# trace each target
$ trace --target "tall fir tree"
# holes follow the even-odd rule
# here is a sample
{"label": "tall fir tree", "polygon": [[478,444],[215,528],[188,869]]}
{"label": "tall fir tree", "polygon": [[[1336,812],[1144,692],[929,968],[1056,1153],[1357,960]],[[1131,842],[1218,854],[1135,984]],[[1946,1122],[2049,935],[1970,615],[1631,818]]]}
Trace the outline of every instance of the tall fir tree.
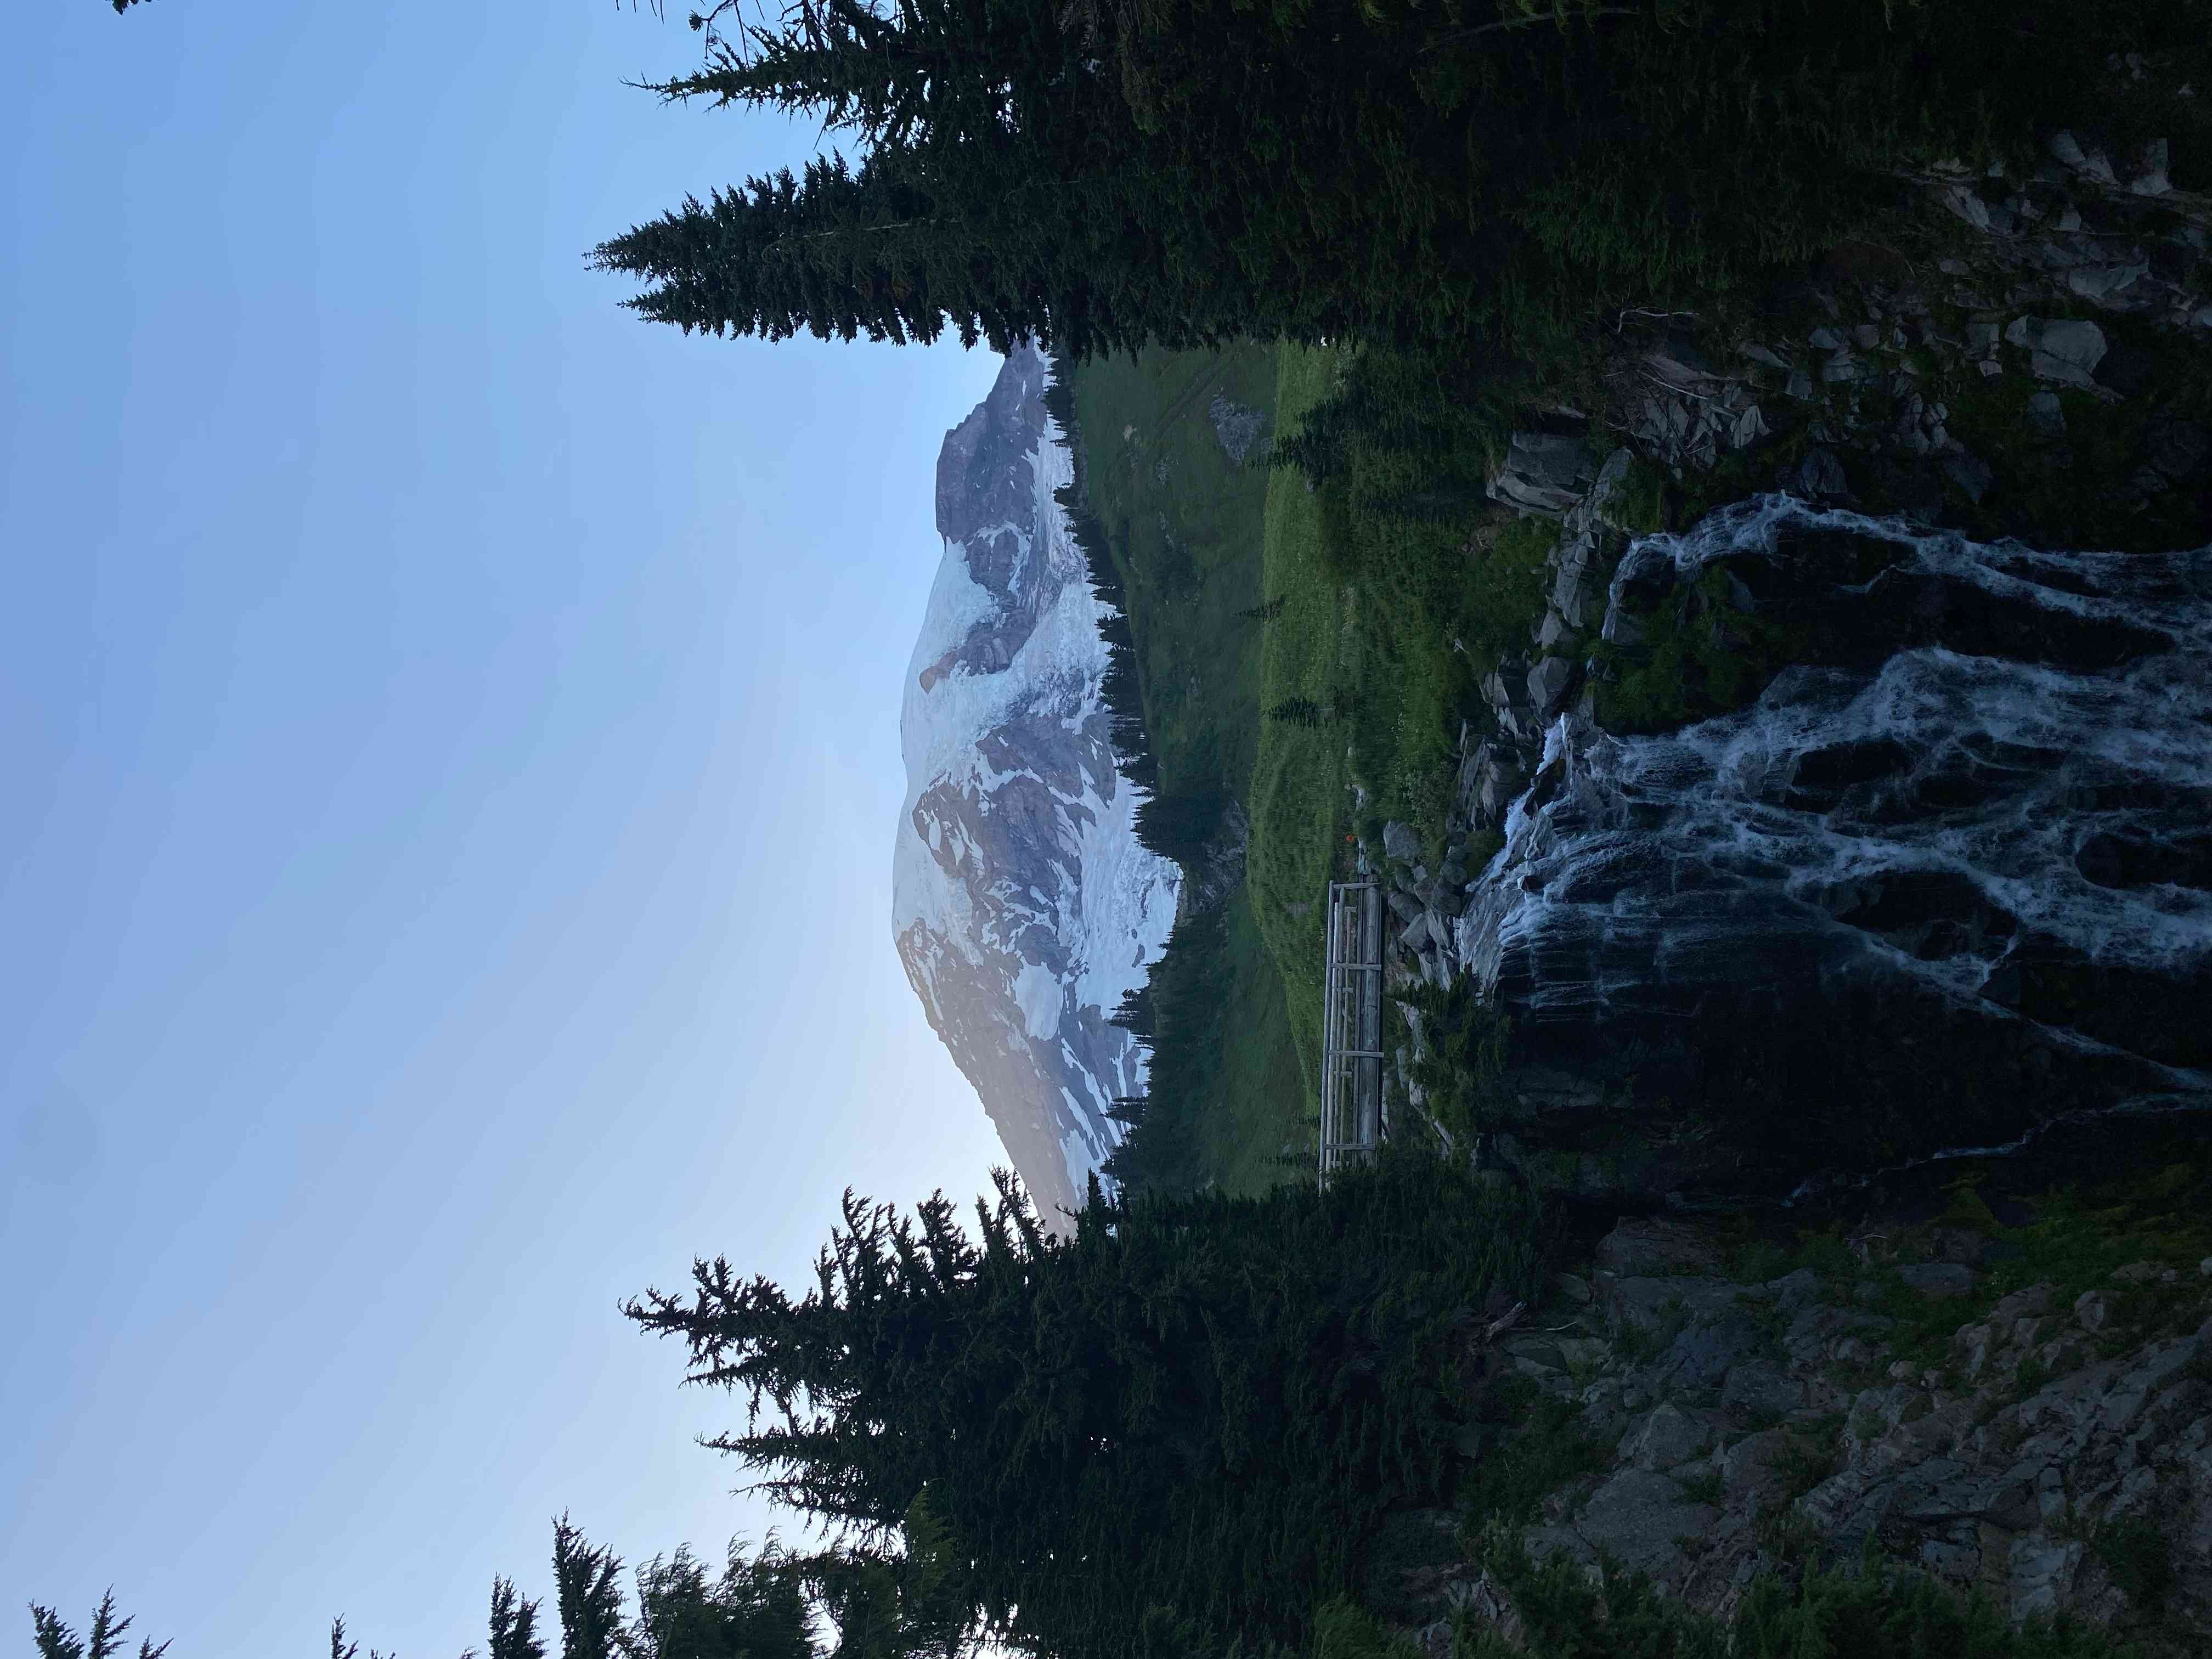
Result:
{"label": "tall fir tree", "polygon": [[591,1546],[564,1514],[555,1521],[553,1565],[556,1601],[562,1631],[562,1659],[615,1659],[621,1651],[624,1633],[624,1596],[620,1580],[623,1561],[611,1548]]}
{"label": "tall fir tree", "polygon": [[740,1390],[755,1416],[715,1443],[752,1464],[764,1489],[865,1549],[896,1531],[923,1491],[952,1540],[947,1605],[978,1608],[986,1635],[1063,1659],[1225,1651],[1232,1642],[1296,1644],[1316,1595],[1348,1581],[1363,1543],[1393,1504],[1435,1501],[1449,1485],[1458,1398],[1445,1380],[1455,1336],[1494,1285],[1528,1291],[1540,1258],[1536,1215],[1523,1198],[1475,1187],[1468,1172],[1409,1155],[1332,1184],[1255,1200],[1091,1200],[1067,1240],[1049,1239],[1009,1176],[968,1237],[940,1195],[904,1218],[854,1197],[803,1300],[764,1279],[742,1279],[725,1261],[697,1263],[689,1293],[647,1293],[627,1310],[641,1326],[687,1343],[693,1380]]}
{"label": "tall fir tree", "polygon": [[546,1659],[546,1650],[536,1627],[540,1602],[520,1597],[512,1579],[495,1576],[489,1601],[488,1659]]}
{"label": "tall fir tree", "polygon": [[[104,1594],[84,1635],[81,1637],[50,1607],[31,1604],[34,1648],[39,1659],[111,1659],[125,1651],[125,1635],[136,1615],[118,1616],[112,1587]],[[167,1639],[157,1645],[143,1637],[138,1645],[137,1659],[161,1659],[171,1644]]]}

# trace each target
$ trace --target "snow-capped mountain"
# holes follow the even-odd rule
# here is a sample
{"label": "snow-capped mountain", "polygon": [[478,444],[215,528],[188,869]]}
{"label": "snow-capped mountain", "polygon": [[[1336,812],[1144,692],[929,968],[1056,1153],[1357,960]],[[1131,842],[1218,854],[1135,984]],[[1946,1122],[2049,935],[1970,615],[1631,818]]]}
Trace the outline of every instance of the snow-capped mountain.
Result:
{"label": "snow-capped mountain", "polygon": [[894,929],[899,954],[930,1022],[978,1093],[1021,1177],[1045,1216],[1080,1206],[1087,1177],[1117,1142],[1121,1127],[1104,1115],[1114,1097],[1141,1092],[1144,1061],[1134,1040],[1107,1018],[1163,949],[1175,912],[1180,871],[1139,845],[1133,829],[1136,792],[1115,771],[1101,688],[1108,653],[1096,629],[1100,611],[1054,490],[1071,477],[1072,463],[1043,408],[1046,362],[1028,346],[1010,356],[985,401],[945,439],[937,466],[936,522],[945,548],[905,684],[901,728],[908,787],[894,853]]}

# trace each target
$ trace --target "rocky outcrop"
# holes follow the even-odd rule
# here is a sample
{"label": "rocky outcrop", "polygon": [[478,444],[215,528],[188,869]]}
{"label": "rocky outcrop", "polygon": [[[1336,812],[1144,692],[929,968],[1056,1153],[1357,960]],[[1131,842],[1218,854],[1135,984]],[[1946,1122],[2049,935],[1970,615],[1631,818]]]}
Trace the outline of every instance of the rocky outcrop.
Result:
{"label": "rocky outcrop", "polygon": [[[1961,1592],[1980,1590],[2015,1622],[2061,1614],[2115,1630],[2158,1654],[2201,1653],[2212,1640],[2212,1261],[2131,1261],[2083,1286],[2038,1279],[2001,1294],[1986,1237],[1972,1229],[1863,1224],[1853,1237],[1857,1261],[1753,1282],[1727,1277],[1709,1235],[1664,1219],[1626,1223],[1601,1246],[1594,1269],[1558,1279],[1553,1305],[1488,1352],[1489,1373],[1572,1406],[1577,1431],[1601,1449],[1595,1469],[1549,1492],[1520,1534],[1530,1553],[1643,1569],[1694,1609],[1726,1617],[1754,1575],[1864,1553],[1929,1572]],[[1477,1559],[1427,1577],[1437,1606],[1458,1606],[1512,1638],[1517,1613]]]}

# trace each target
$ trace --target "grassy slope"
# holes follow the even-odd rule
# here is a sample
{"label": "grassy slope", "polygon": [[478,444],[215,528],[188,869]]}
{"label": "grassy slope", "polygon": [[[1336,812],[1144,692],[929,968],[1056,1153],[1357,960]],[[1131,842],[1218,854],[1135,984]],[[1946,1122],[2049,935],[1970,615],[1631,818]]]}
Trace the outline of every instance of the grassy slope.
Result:
{"label": "grassy slope", "polygon": [[[1248,860],[1248,889],[1261,934],[1282,975],[1309,1107],[1317,1114],[1323,945],[1322,901],[1351,802],[1346,787],[1346,737],[1334,722],[1310,729],[1274,720],[1261,724],[1250,793],[1252,833]],[[1264,540],[1267,599],[1283,601],[1283,611],[1267,625],[1261,659],[1261,707],[1299,696],[1329,704],[1352,665],[1340,659],[1357,645],[1346,624],[1346,600],[1324,562],[1320,500],[1299,473],[1282,469],[1269,476]],[[1279,430],[1293,430],[1304,413],[1328,392],[1336,353],[1287,347],[1281,350],[1275,410]]]}
{"label": "grassy slope", "polygon": [[[1259,529],[1270,475],[1231,463],[1217,439],[1206,410],[1217,395],[1273,415],[1276,398],[1274,352],[1249,346],[1219,353],[1158,353],[1085,364],[1073,380],[1092,509],[1102,522],[1127,593],[1147,726],[1164,794],[1222,789],[1244,799],[1260,737],[1261,627],[1237,615],[1262,601]],[[1301,1080],[1279,981],[1243,890],[1227,901],[1221,970],[1228,988],[1214,1103],[1196,1117],[1198,1162],[1212,1179],[1231,1191],[1261,1191],[1283,1176],[1278,1159],[1286,1141],[1303,1146]]]}

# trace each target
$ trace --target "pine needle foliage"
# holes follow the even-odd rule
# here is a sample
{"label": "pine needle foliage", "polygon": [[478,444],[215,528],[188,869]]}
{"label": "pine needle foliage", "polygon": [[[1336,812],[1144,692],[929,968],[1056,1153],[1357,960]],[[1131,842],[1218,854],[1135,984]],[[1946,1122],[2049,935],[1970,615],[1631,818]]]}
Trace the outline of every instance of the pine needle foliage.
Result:
{"label": "pine needle foliage", "polygon": [[1095,1187],[1069,1237],[1048,1238],[1012,1177],[998,1175],[995,1201],[978,1200],[972,1237],[940,1194],[907,1215],[852,1195],[803,1298],[719,1260],[697,1262],[687,1292],[647,1291],[624,1310],[642,1328],[685,1343],[692,1382],[729,1388],[746,1399],[746,1426],[710,1443],[744,1460],[769,1495],[862,1547],[897,1528],[923,1490],[957,1548],[952,1602],[980,1609],[983,1631],[1017,1647],[1077,1659],[1211,1652],[1301,1642],[1316,1589],[1350,1583],[1362,1545],[1392,1506],[1435,1499],[1450,1483],[1462,1392],[1450,1381],[1472,1314],[1494,1288],[1530,1294],[1541,1273],[1540,1218],[1527,1199],[1480,1186],[1463,1169],[1407,1152],[1316,1190],[1285,1188],[1267,1197],[1108,1198]]}
{"label": "pine needle foliage", "polygon": [[2131,48],[2188,75],[2206,54],[2204,18],[2194,0],[1567,0],[1543,8],[1518,0],[1076,0],[1050,7],[1000,0],[821,0],[715,38],[704,69],[661,86],[664,94],[816,115],[849,151],[686,203],[601,245],[595,261],[645,284],[630,303],[645,317],[718,333],[984,342],[1000,350],[1030,335],[1075,356],[1251,339],[1406,345],[1486,342],[1536,356],[1624,306],[1709,302],[1844,236],[1895,198],[1899,173],[1952,155],[1973,161],[2032,146],[2039,124],[2095,131],[2108,117],[2079,66]]}
{"label": "pine needle foliage", "polygon": [[495,1576],[492,1588],[489,1620],[488,1659],[546,1659],[546,1650],[536,1627],[540,1602],[520,1597],[512,1579]]}
{"label": "pine needle foliage", "polygon": [[[125,1634],[135,1616],[118,1617],[113,1591],[110,1587],[95,1610],[85,1635],[81,1637],[52,1608],[32,1603],[34,1649],[39,1659],[111,1659],[125,1651]],[[171,1644],[166,1640],[157,1645],[143,1637],[138,1645],[137,1659],[161,1659]]]}
{"label": "pine needle foliage", "polygon": [[621,1558],[607,1547],[591,1546],[564,1514],[556,1520],[552,1562],[556,1605],[562,1630],[562,1659],[613,1659],[621,1650],[625,1620]]}

